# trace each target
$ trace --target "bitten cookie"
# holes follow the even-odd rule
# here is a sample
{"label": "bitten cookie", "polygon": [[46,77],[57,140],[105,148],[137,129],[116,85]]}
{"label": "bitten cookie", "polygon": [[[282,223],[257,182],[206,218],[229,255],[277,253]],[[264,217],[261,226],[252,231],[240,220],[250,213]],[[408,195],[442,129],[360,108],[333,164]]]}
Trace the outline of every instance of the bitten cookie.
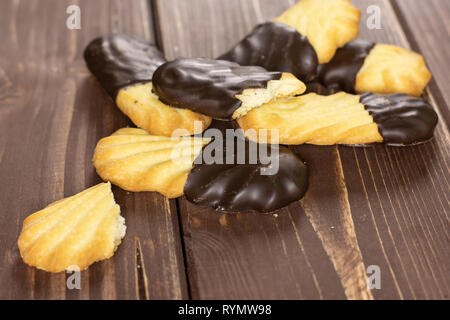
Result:
{"label": "bitten cookie", "polygon": [[408,96],[403,94],[384,96],[369,93],[361,96],[341,92],[327,96],[322,96],[312,93],[292,98],[280,99],[275,102],[267,104],[248,113],[245,117],[238,119],[239,124],[249,138],[259,140],[261,135],[271,138],[272,130],[279,135],[279,144],[303,144],[330,145],[337,144],[360,145],[383,142],[389,145],[398,146],[411,145],[425,142],[432,138],[437,122],[437,115],[433,109],[425,100]]}
{"label": "bitten cookie", "polygon": [[358,40],[349,43],[342,48],[338,49],[336,54],[330,62],[319,67],[319,80],[326,88],[336,90],[342,90],[351,93],[373,92],[382,94],[403,93],[417,97],[421,95],[424,89],[431,78],[431,74],[428,69],[422,56],[414,52],[396,46],[383,44],[376,44],[364,41]]}
{"label": "bitten cookie", "polygon": [[232,61],[244,66],[259,66],[271,71],[277,71],[291,73],[304,82],[309,82],[315,78],[318,64],[318,58],[314,49],[306,37],[302,35],[294,28],[282,23],[272,22],[268,22],[259,25],[247,36],[234,47],[217,59]]}
{"label": "bitten cookie", "polygon": [[116,103],[119,108],[124,113],[138,126],[155,135],[171,136],[176,129],[185,129],[178,132],[184,132],[188,135],[200,133],[210,125],[212,118],[187,110],[170,107],[161,102],[156,95],[152,94],[152,79],[155,69],[166,61],[159,50],[142,40],[122,34],[116,34],[94,39],[87,47],[84,53],[84,57],[88,67],[106,91]]}
{"label": "bitten cookie", "polygon": [[302,0],[294,6],[286,11],[273,21],[284,23],[296,29],[299,33],[307,38],[314,48],[318,56],[319,63],[326,63],[330,61],[336,52],[337,48],[341,47],[358,36],[359,30],[360,11],[351,4],[350,0]]}
{"label": "bitten cookie", "polygon": [[24,262],[31,266],[50,272],[60,272],[78,267],[80,271],[84,270],[94,262],[110,258],[115,252],[126,232],[125,220],[120,214],[120,207],[115,203],[110,183],[101,183],[74,196],[58,201],[27,217],[23,223],[23,228],[18,240],[18,246]]}
{"label": "bitten cookie", "polygon": [[184,186],[189,172],[192,168],[194,159],[199,155],[203,146],[211,140],[194,137],[174,138],[152,135],[141,129],[125,128],[119,130],[112,135],[99,141],[96,147],[93,162],[99,176],[105,181],[109,181],[125,190],[134,192],[147,191],[156,191],[170,198],[174,198],[182,195]]}
{"label": "bitten cookie", "polygon": [[302,94],[306,89],[305,85],[292,74],[277,72],[269,72],[262,67],[241,66],[235,63],[227,61],[202,58],[180,58],[166,63],[156,70],[153,77],[153,90],[164,103],[175,107],[187,109],[221,120],[231,120],[242,116],[252,109],[276,98]]}

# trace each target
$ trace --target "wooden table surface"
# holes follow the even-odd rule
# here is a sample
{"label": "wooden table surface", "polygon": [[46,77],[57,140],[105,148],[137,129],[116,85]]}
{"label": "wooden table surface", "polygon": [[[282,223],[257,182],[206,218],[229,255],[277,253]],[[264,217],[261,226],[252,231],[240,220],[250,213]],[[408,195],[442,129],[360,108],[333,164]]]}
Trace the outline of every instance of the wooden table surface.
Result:
{"label": "wooden table surface", "polygon": [[[295,0],[128,0],[42,0],[38,1],[6,0],[0,2],[0,119],[0,299],[361,299],[450,299],[450,219],[449,190],[450,142],[448,126],[450,119],[450,75],[449,71],[450,33],[450,1],[443,0],[352,0],[363,12],[359,38],[395,44],[421,52],[425,57],[434,77],[426,93],[441,118],[433,141],[420,146],[397,148],[380,145],[368,148],[299,146],[295,148],[311,166],[310,189],[304,199],[272,215],[245,214],[223,215],[188,203],[184,198],[169,200],[156,193],[129,193],[114,187],[113,191],[127,222],[127,235],[113,258],[93,265],[81,274],[81,290],[69,290],[66,286],[67,273],[51,274],[28,267],[22,261],[16,244],[23,218],[52,202],[100,182],[91,163],[94,148],[98,140],[131,123],[115,106],[86,68],[82,56],[83,48],[95,37],[119,31],[144,37],[158,46],[169,59],[179,56],[218,56],[247,34],[254,25],[274,17],[293,4]],[[75,3],[81,7],[81,30],[66,29],[66,7]],[[376,4],[381,10],[381,30],[369,30],[366,25],[367,7]],[[367,268],[372,265],[380,266],[382,288],[371,290],[366,286]]]}

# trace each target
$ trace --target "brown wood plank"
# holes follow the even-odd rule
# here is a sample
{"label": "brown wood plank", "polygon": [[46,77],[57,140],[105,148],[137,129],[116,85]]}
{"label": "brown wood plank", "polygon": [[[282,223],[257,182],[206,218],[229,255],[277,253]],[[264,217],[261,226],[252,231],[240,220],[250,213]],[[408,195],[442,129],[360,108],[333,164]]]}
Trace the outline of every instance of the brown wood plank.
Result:
{"label": "brown wood plank", "polygon": [[[430,86],[439,104],[450,104],[450,75],[447,66],[449,58],[450,46],[450,2],[446,0],[439,0],[417,1],[412,6],[409,0],[398,0],[396,1],[391,1],[393,8],[395,9],[401,23],[404,28],[407,39],[413,49],[418,50],[423,54],[433,75],[433,80]],[[450,121],[450,111],[447,107],[447,110],[441,110],[444,114],[448,125]],[[441,94],[445,102],[440,101]]]}
{"label": "brown wood plank", "polygon": [[[394,148],[379,146],[370,149],[340,148],[340,154],[342,161],[359,244],[366,263],[380,265],[385,280],[381,290],[373,290],[375,298],[417,298],[436,299],[448,298],[450,285],[448,275],[448,263],[450,259],[449,218],[449,194],[448,190],[449,170],[449,136],[443,111],[449,107],[443,103],[433,105],[440,116],[440,123],[435,133],[435,138],[432,142],[420,146],[404,148]],[[364,13],[369,5],[377,4],[382,10],[382,30],[368,30],[365,23],[367,15],[362,18],[360,37],[375,41],[396,44],[410,49],[409,42],[389,1],[375,1],[366,0],[355,2]],[[434,94],[428,90],[431,102],[435,102]]]}
{"label": "brown wood plank", "polygon": [[[340,191],[343,184],[341,175],[333,173],[333,179],[329,179],[326,190],[320,189],[320,180],[330,175],[330,171],[315,170],[314,161],[330,162],[331,173],[341,170],[336,160],[337,154],[335,147],[325,149],[314,148],[312,157],[302,154],[308,162],[312,162],[313,177],[311,189],[302,204],[294,204],[278,213],[278,217],[245,214],[220,216],[212,210],[200,209],[182,200],[181,209],[188,262],[189,278],[193,298],[288,298],[303,299],[326,298],[346,298],[345,291],[339,273],[349,282],[353,281],[345,273],[341,265],[345,260],[350,261],[351,269],[359,273],[363,279],[364,269],[354,236],[345,230],[334,233],[343,245],[332,252],[322,245],[321,235],[314,231],[318,227],[307,218],[316,210],[330,210],[329,215],[343,222],[350,230],[352,225],[345,196]],[[164,48],[167,55],[173,57],[178,55],[214,57],[224,51],[246,34],[256,23],[264,21],[292,5],[293,1],[215,1],[192,1],[188,4],[182,1],[159,1],[157,10],[160,21]],[[370,293],[363,282],[356,278],[357,283],[346,293],[353,297],[369,298]],[[174,24],[164,23],[168,17],[173,17]],[[333,230],[333,223],[322,227]],[[195,24],[188,30],[182,26]],[[351,248],[346,252],[341,251],[345,246]],[[336,263],[329,255],[341,260]],[[328,197],[324,203],[323,195]]]}
{"label": "brown wood plank", "polygon": [[[450,261],[448,180],[449,150],[448,130],[443,124],[445,104],[434,105],[442,117],[434,142],[410,148],[393,148],[382,146],[367,148],[299,146],[295,148],[311,166],[311,186],[305,198],[272,216],[244,214],[232,215],[220,215],[212,210],[197,207],[184,200],[180,201],[191,291],[193,298],[377,298],[448,298],[450,284],[447,275]],[[214,57],[225,51],[249,32],[254,25],[272,18],[295,2],[262,0],[244,1],[196,0],[187,2],[179,0],[158,0],[157,7],[162,45],[168,57],[185,56],[201,56]],[[382,0],[353,0],[364,13],[369,5],[379,5],[382,13],[382,30],[368,30],[366,26],[367,14],[361,20],[361,38],[381,42],[393,43],[408,47],[407,39],[389,2]],[[381,290],[367,290],[365,271],[369,265],[378,265],[381,270]]]}
{"label": "brown wood plank", "polygon": [[[128,193],[115,187],[113,191],[127,223],[127,235],[113,258],[93,265],[81,274],[81,290],[68,290],[65,283],[67,275],[46,273],[26,266],[21,260],[16,243],[23,219],[51,202],[73,194],[100,182],[91,161],[95,145],[99,139],[131,123],[114,105],[87,70],[82,59],[82,52],[88,42],[95,37],[117,31],[138,35],[153,41],[152,22],[147,1],[137,0],[124,2],[119,0],[75,1],[46,0],[41,1],[2,1],[0,16],[0,33],[4,44],[0,49],[0,178],[2,184],[0,195],[0,210],[3,216],[0,231],[0,243],[3,248],[0,252],[0,299],[136,299],[143,298],[176,299],[188,297],[175,202],[153,193]],[[66,7],[71,4],[78,4],[81,9],[81,30],[67,30],[66,25]]]}

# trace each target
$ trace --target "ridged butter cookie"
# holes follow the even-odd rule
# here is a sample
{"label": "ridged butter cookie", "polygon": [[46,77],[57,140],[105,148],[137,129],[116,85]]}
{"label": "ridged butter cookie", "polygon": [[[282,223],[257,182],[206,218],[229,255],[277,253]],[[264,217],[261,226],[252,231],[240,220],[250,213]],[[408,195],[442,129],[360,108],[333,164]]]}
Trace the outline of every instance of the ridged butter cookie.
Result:
{"label": "ridged butter cookie", "polygon": [[340,91],[340,90],[352,93],[372,92],[381,94],[402,93],[417,97],[421,95],[424,89],[431,78],[431,74],[428,69],[423,57],[415,52],[391,45],[370,43],[365,41],[357,40],[349,43],[342,48],[337,50],[336,54],[330,62],[319,67],[319,80],[326,88]]}
{"label": "ridged butter cookie", "polygon": [[424,99],[416,98],[402,94],[383,96],[369,93],[361,96],[341,92],[327,96],[322,96],[312,93],[292,98],[280,99],[275,102],[267,104],[250,112],[244,117],[238,119],[239,126],[246,131],[248,138],[260,141],[262,133],[264,139],[271,139],[274,132],[278,135],[280,144],[303,144],[330,145],[337,144],[360,145],[383,142],[390,145],[411,145],[425,142],[432,138],[437,122],[437,115],[431,106]]}
{"label": "ridged butter cookie", "polygon": [[31,266],[50,272],[61,272],[65,270],[74,269],[84,270],[94,262],[110,258],[115,252],[126,232],[125,220],[120,214],[120,207],[115,203],[110,183],[102,183],[73,196],[56,202],[24,219],[22,231],[18,240],[18,246],[24,262]]}
{"label": "ridged butter cookie", "polygon": [[[182,135],[192,135],[200,133],[211,125],[212,118],[199,114],[186,109],[174,108],[163,103],[158,98],[152,91],[152,82],[141,84],[137,84],[133,86],[127,87],[119,91],[116,102],[122,112],[129,116],[135,125],[146,130],[150,133],[157,135],[167,136]],[[180,132],[180,134],[175,133]]]}
{"label": "ridged butter cookie", "polygon": [[194,159],[199,155],[203,146],[211,140],[195,137],[183,137],[173,138],[162,136],[154,136],[141,129],[125,128],[119,130],[110,136],[100,140],[96,147],[93,162],[98,174],[103,180],[108,181],[128,191],[138,192],[143,191],[156,191],[170,198],[175,198],[183,194],[183,190],[188,174],[192,168]]}
{"label": "ridged butter cookie", "polygon": [[396,46],[377,43],[366,58],[363,65],[359,71],[356,78],[355,89],[357,93],[367,92],[368,91],[382,94],[399,93],[404,93],[413,96],[419,97],[430,80],[432,76],[426,65],[424,58],[420,54]]}
{"label": "ridged butter cookie", "polygon": [[173,131],[177,129],[184,129],[177,132],[188,135],[200,133],[210,125],[212,119],[200,114],[196,114],[189,110],[174,108],[161,102],[156,95],[152,94],[152,80],[153,74],[157,67],[166,62],[161,52],[153,46],[142,40],[122,34],[115,34],[109,36],[101,37],[94,40],[88,45],[84,53],[84,57],[88,67],[106,91],[116,103],[120,110],[130,118],[134,124],[156,135],[172,136]]}
{"label": "ridged butter cookie", "polygon": [[94,157],[94,164],[98,173],[102,178],[115,184],[128,191],[156,191],[170,198],[174,198],[185,194],[188,200],[198,205],[211,207],[223,212],[272,212],[302,198],[308,188],[308,168],[301,159],[287,148],[274,145],[258,144],[246,141],[243,137],[230,144],[228,138],[222,145],[219,139],[193,137],[171,138],[150,135],[142,129],[123,128],[110,136],[101,140],[97,146]]}
{"label": "ridged butter cookie", "polygon": [[319,63],[326,63],[330,61],[338,48],[343,46],[348,42],[354,39],[358,36],[359,30],[360,11],[351,4],[350,0],[302,0],[294,6],[286,11],[273,21],[284,23],[296,29],[299,33],[307,38],[314,48],[318,57]]}

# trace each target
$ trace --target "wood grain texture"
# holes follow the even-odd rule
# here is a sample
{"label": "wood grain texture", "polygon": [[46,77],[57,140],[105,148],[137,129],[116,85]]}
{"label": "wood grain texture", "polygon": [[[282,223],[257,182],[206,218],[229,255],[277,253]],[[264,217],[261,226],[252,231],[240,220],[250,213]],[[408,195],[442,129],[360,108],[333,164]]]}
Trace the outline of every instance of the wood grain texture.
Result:
{"label": "wood grain texture", "polygon": [[[450,299],[449,147],[449,82],[446,68],[448,57],[448,18],[450,10],[445,0],[352,0],[363,12],[360,38],[410,47],[423,52],[435,78],[426,93],[441,117],[433,142],[403,149],[380,145],[369,148],[300,146],[292,148],[309,163],[311,170],[310,189],[304,199],[272,215],[244,214],[219,214],[210,209],[197,207],[184,199],[170,201],[154,193],[129,193],[115,187],[113,191],[127,221],[127,236],[112,259],[95,264],[81,275],[81,290],[66,290],[66,274],[53,275],[30,268],[22,263],[16,244],[23,219],[29,214],[60,198],[74,194],[99,182],[91,161],[94,148],[99,139],[131,123],[113,104],[85,67],[81,54],[87,43],[95,37],[117,31],[142,36],[159,45],[170,59],[179,56],[198,56],[215,57],[227,50],[244,36],[258,23],[268,20],[294,4],[296,0],[127,0],[47,0],[35,1],[13,0],[0,3],[0,34],[5,44],[0,50],[0,210],[4,217],[0,226],[0,299],[177,299],[181,298],[268,299]],[[68,4],[80,4],[83,29],[70,31],[65,28]],[[382,15],[382,30],[368,30],[366,25],[368,5],[379,5]],[[366,285],[366,267],[377,264],[381,270],[381,290],[369,290]]]}
{"label": "wood grain texture", "polygon": [[[450,226],[448,181],[449,173],[449,135],[443,111],[449,107],[444,104],[436,105],[433,93],[427,90],[428,95],[440,117],[440,122],[435,132],[435,139],[431,142],[417,147],[397,148],[378,146],[370,149],[340,148],[340,152],[349,195],[349,200],[352,208],[358,208],[353,213],[358,240],[364,259],[368,265],[375,264],[380,265],[384,279],[384,289],[373,291],[375,298],[436,299],[448,298],[450,281],[448,276],[450,256],[448,231]],[[382,14],[382,30],[369,30],[365,23],[367,15],[363,14],[359,37],[379,42],[390,43],[411,48],[390,1],[378,1]],[[355,2],[365,14],[364,8],[376,2],[366,0]]]}
{"label": "wood grain texture", "polygon": [[[294,148],[311,166],[311,186],[305,198],[272,216],[250,215],[220,215],[212,210],[197,207],[181,199],[180,203],[191,293],[194,299],[211,298],[347,298],[351,299],[448,298],[450,282],[448,276],[450,259],[448,169],[450,160],[448,130],[445,125],[447,104],[434,105],[441,117],[435,140],[422,146],[403,148],[392,148],[381,145],[369,148],[299,146]],[[262,0],[242,1],[196,0],[192,1],[166,0],[156,2],[161,44],[168,57],[185,56],[201,56],[214,57],[225,51],[251,30],[254,25],[274,17],[295,2]],[[383,0],[354,1],[364,14],[361,23],[361,38],[409,47],[408,41],[390,2]],[[368,30],[366,26],[366,7],[376,4],[382,9],[382,30]],[[367,290],[365,270],[371,265],[378,265],[381,270],[381,290]],[[435,101],[435,93],[428,91],[431,100]],[[447,82],[443,84],[448,92],[450,88]]]}
{"label": "wood grain texture", "polygon": [[[0,299],[133,299],[144,298],[176,299],[188,297],[175,202],[153,193],[132,194],[115,187],[113,191],[128,225],[127,235],[113,258],[93,265],[81,274],[81,290],[66,290],[66,274],[50,274],[28,267],[21,261],[16,242],[24,217],[54,201],[74,194],[101,181],[92,165],[93,150],[98,140],[120,128],[131,124],[125,116],[117,109],[85,67],[81,52],[94,37],[119,31],[144,37],[152,41],[153,35],[148,2],[139,0],[123,2],[118,0],[82,1],[62,1],[58,0],[30,1],[13,0],[1,2],[0,21],[0,33],[4,44],[0,49],[0,179],[2,183],[0,195],[0,210],[3,216],[0,231],[0,243],[3,248],[0,252]],[[66,7],[71,4],[78,4],[81,9],[81,30],[67,30],[66,25]]]}
{"label": "wood grain texture", "polygon": [[[311,166],[311,187],[301,205],[297,203],[279,212],[277,218],[258,215],[227,215],[226,219],[233,228],[224,228],[220,222],[222,218],[212,210],[204,209],[200,211],[188,203],[181,205],[185,240],[187,246],[189,278],[193,298],[292,298],[296,299],[335,298],[372,298],[366,286],[365,270],[356,239],[341,174],[336,147],[322,148],[312,148],[300,153]],[[292,5],[293,1],[230,1],[225,3],[218,1],[208,1],[207,11],[200,14],[198,10],[192,9],[204,2],[198,0],[188,5],[180,1],[159,1],[158,13],[161,23],[163,46],[167,55],[173,57],[177,55],[197,56],[202,55],[216,56],[223,52],[250,31],[255,24],[270,19]],[[180,26],[163,23],[169,15],[176,16],[178,23],[197,23],[206,27],[193,27],[199,32],[191,33]],[[234,228],[251,231],[254,237],[267,239],[264,241],[242,239],[244,232],[237,233]],[[320,170],[318,163],[331,163],[326,170]],[[214,259],[207,258],[212,250],[216,251]],[[214,249],[214,243],[221,243],[221,250]],[[290,227],[279,230],[278,224]],[[320,221],[317,212],[324,212]],[[274,237],[272,229],[280,231]],[[311,264],[312,254],[316,263]],[[355,271],[360,277],[351,276]],[[175,48],[184,48],[181,53]],[[227,290],[230,283],[235,285]],[[295,233],[296,237],[292,237],[289,233]],[[341,223],[335,226],[332,221]],[[326,181],[325,189],[321,184]]]}
{"label": "wood grain texture", "polygon": [[[447,89],[450,82],[450,74],[447,67],[449,58],[450,46],[450,2],[445,0],[415,1],[412,6],[409,0],[390,1],[397,14],[409,43],[414,50],[419,50],[424,56],[433,75],[433,79],[430,85],[430,87],[439,103],[449,105],[450,103],[450,90]],[[450,116],[450,111],[448,107],[441,110],[444,113],[448,128]],[[442,94],[444,101],[440,100]]]}

